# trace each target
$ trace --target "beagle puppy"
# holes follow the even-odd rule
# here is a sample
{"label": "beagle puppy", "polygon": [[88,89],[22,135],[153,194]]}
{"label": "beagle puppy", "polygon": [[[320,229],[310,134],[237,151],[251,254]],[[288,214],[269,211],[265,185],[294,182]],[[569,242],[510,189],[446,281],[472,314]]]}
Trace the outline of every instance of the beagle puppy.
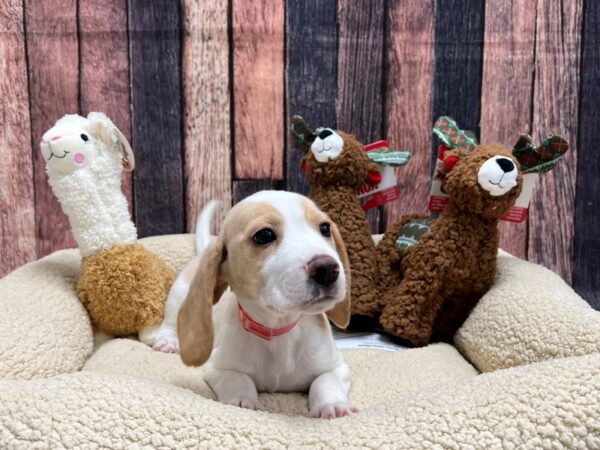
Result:
{"label": "beagle puppy", "polygon": [[[331,418],[344,416],[358,410],[347,401],[350,384],[350,371],[334,341],[328,319],[342,329],[348,325],[350,310],[350,275],[347,255],[337,227],[310,199],[297,194],[280,191],[261,191],[243,200],[230,210],[217,237],[210,237],[210,218],[215,204],[210,204],[200,215],[197,233],[197,269],[178,313],[176,331],[181,358],[185,364],[196,366],[204,364],[204,377],[221,402],[254,410],[263,410],[256,393],[308,391],[310,417]],[[164,350],[176,350],[177,343],[163,339]],[[175,304],[186,286],[182,281],[178,295],[168,299]],[[190,278],[190,270],[188,266],[180,276]]]}

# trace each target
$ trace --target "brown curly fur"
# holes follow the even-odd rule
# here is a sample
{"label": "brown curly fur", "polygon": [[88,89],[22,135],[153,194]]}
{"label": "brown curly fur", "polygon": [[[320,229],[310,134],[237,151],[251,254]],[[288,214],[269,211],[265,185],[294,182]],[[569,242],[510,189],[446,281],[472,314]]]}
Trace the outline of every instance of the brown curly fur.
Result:
{"label": "brown curly fur", "polygon": [[[385,292],[382,299],[384,306],[380,321],[385,330],[391,334],[405,339],[418,346],[427,344],[431,337],[448,340],[460,326],[481,296],[489,289],[495,276],[498,241],[497,223],[499,218],[513,206],[522,189],[522,175],[517,176],[517,186],[503,196],[495,197],[480,187],[477,178],[479,167],[488,159],[497,155],[509,157],[520,168],[518,163],[511,153],[499,145],[480,145],[468,155],[461,155],[454,167],[446,176],[445,190],[449,195],[449,202],[441,216],[432,222],[430,231],[415,244],[404,250],[397,248],[395,241],[403,224],[412,220],[418,216],[408,216],[391,226],[385,234],[378,247],[380,266],[379,281],[383,286],[393,286]],[[457,155],[457,151],[448,151],[445,156]]]}
{"label": "brown curly fur", "polygon": [[164,303],[171,285],[174,280],[174,272],[156,255],[148,251],[138,244],[116,246],[108,250],[102,251],[82,259],[81,271],[77,284],[77,294],[89,313],[95,329],[116,336],[124,336],[136,333],[146,326],[159,324],[162,320],[164,312]]}
{"label": "brown curly fur", "polygon": [[367,175],[369,171],[376,170],[376,165],[370,161],[362,145],[356,138],[341,131],[336,130],[345,143],[340,155],[334,159],[324,163],[319,163],[310,151],[305,156],[310,191],[309,196],[320,208],[328,214],[337,225],[346,246],[351,268],[351,284],[352,314],[373,316],[379,308],[378,298],[379,296],[376,284],[376,254],[375,245],[371,237],[369,224],[358,200],[356,190],[368,181]]}

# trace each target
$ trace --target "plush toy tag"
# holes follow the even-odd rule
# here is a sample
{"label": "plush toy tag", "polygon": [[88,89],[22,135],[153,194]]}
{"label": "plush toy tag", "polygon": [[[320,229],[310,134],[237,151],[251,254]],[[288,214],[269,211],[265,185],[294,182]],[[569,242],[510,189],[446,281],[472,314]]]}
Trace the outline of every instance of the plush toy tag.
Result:
{"label": "plush toy tag", "polygon": [[393,167],[401,166],[407,163],[410,158],[410,153],[403,151],[390,151],[388,141],[381,140],[364,146],[364,150],[368,153],[369,159],[377,163],[377,167],[380,175],[380,180],[376,185],[367,183],[358,190],[357,194],[363,210],[368,210],[392,201],[399,198],[399,191],[396,178]]}

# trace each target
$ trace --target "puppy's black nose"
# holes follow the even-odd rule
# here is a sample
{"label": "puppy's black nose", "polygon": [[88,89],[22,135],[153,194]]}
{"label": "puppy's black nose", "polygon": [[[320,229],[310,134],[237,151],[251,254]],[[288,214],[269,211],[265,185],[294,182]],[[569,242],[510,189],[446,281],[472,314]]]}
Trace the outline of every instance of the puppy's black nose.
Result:
{"label": "puppy's black nose", "polygon": [[333,257],[325,255],[318,255],[309,261],[305,267],[308,276],[316,283],[323,286],[329,286],[335,282],[338,278],[340,269],[339,265]]}
{"label": "puppy's black nose", "polygon": [[510,172],[515,168],[514,164],[510,159],[506,158],[498,158],[497,157],[496,162],[505,173]]}
{"label": "puppy's black nose", "polygon": [[333,132],[332,131],[328,129],[324,129],[319,133],[318,137],[323,140],[324,139],[333,134]]}

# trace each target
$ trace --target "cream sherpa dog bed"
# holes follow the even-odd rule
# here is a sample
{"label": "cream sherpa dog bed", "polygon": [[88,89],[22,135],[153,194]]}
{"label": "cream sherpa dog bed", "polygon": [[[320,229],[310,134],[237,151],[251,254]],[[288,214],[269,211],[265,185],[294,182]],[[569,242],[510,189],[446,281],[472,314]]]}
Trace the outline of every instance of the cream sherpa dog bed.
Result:
{"label": "cream sherpa dog bed", "polygon": [[[261,399],[271,412],[253,412],[216,403],[199,370],[183,366],[177,355],[160,354],[134,340],[118,339],[107,342],[94,351],[90,321],[73,292],[80,261],[77,250],[64,250],[25,266],[0,280],[0,448],[227,448],[433,448],[543,448],[600,449],[600,313],[593,310],[557,276],[542,267],[503,254],[499,256],[499,273],[493,289],[485,296],[455,337],[456,347],[438,343],[425,348],[393,352],[374,350],[348,350],[344,353],[354,373],[350,400],[363,411],[345,418],[328,421],[308,418],[306,396],[299,394],[261,394]],[[168,236],[141,240],[144,245],[161,255],[174,269],[180,269],[192,254],[193,244],[191,236]]]}

